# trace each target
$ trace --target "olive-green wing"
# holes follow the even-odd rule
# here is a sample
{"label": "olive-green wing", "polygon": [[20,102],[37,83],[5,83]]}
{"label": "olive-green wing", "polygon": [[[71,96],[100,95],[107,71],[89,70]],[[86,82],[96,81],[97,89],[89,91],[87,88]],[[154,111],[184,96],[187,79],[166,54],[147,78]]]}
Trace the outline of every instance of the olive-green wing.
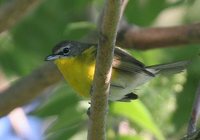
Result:
{"label": "olive-green wing", "polygon": [[145,67],[145,65],[141,62],[134,58],[131,54],[124,50],[118,47],[115,47],[115,49],[114,53],[115,59],[119,59],[126,62],[129,62],[141,67]]}
{"label": "olive-green wing", "polygon": [[142,73],[146,74],[150,76],[155,76],[155,75],[146,69],[144,64],[136,59],[127,52],[126,51],[121,49],[117,47],[116,46],[114,54],[113,63],[112,65],[114,69],[120,70],[126,73]]}

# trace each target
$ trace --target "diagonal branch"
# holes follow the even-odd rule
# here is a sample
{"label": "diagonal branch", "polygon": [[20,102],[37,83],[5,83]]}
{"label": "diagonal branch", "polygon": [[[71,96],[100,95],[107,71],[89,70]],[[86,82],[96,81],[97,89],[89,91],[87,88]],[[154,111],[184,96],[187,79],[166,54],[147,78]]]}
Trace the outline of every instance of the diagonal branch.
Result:
{"label": "diagonal branch", "polygon": [[106,0],[106,1],[102,17],[102,22],[100,26],[99,37],[99,45],[97,53],[95,72],[92,90],[91,105],[89,120],[88,136],[88,140],[103,140],[105,139],[106,119],[107,110],[109,93],[110,87],[110,83],[112,67],[112,61],[114,53],[115,42],[116,38],[118,25],[122,10],[121,9],[121,8],[123,4],[126,0]]}
{"label": "diagonal branch", "polygon": [[0,7],[0,33],[6,30],[7,30],[14,25],[15,25],[17,21],[23,17],[27,12],[27,11],[31,9],[31,7],[39,2],[39,0],[11,0],[13,1],[9,1],[5,3],[5,4]]}
{"label": "diagonal branch", "polygon": [[25,104],[29,102],[42,93],[42,92],[45,89],[61,80],[61,76],[59,72],[57,71],[56,67],[52,64],[47,63],[38,69],[34,71],[29,75],[21,79],[12,85],[12,86],[1,93],[0,94],[0,116],[7,114],[16,107],[25,105]]}
{"label": "diagonal branch", "polygon": [[176,45],[192,44],[196,43],[200,43],[200,23],[187,25],[170,27],[165,27],[145,28],[139,28],[135,26],[128,25],[126,22],[121,29],[119,31],[117,39],[117,44],[122,47],[131,49],[135,49],[144,50],[156,48],[162,48],[171,46]]}

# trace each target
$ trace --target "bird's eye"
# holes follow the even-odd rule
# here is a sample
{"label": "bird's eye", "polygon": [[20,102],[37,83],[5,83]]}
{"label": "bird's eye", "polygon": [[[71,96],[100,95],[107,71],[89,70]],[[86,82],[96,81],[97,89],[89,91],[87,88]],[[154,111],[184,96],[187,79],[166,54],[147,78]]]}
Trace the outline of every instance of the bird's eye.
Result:
{"label": "bird's eye", "polygon": [[66,55],[68,54],[70,50],[68,49],[70,48],[64,48],[63,50],[63,54]]}

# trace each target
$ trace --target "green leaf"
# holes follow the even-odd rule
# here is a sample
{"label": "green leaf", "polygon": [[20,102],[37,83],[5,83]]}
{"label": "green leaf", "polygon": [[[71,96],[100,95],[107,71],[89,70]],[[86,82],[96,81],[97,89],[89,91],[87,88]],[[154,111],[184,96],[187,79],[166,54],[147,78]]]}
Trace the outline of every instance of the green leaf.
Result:
{"label": "green leaf", "polygon": [[72,124],[74,125],[70,126],[69,125],[64,128],[60,129],[56,131],[51,131],[53,132],[49,133],[45,139],[48,140],[65,140],[70,138],[78,132],[80,131],[80,125],[78,125]]}
{"label": "green leaf", "polygon": [[153,119],[150,113],[144,105],[138,100],[133,102],[127,103],[120,102],[114,103],[111,106],[111,112],[115,114],[121,115],[127,117],[131,121],[135,123],[143,129],[145,129],[154,134],[156,138],[160,140],[164,140],[165,139],[162,133],[157,126],[153,120]]}
{"label": "green leaf", "polygon": [[133,24],[146,25],[148,25],[154,21],[152,20],[156,20],[155,19],[166,6],[166,4],[165,0],[158,0],[160,1],[154,0],[147,0],[143,1],[139,0],[132,0],[128,2],[127,8],[125,14],[129,22]]}
{"label": "green leaf", "polygon": [[137,135],[135,136],[118,136],[117,135],[116,140],[143,140],[143,138],[141,136]]}
{"label": "green leaf", "polygon": [[77,95],[72,91],[70,87],[69,88],[65,82],[61,87],[60,87],[49,97],[48,98],[34,113],[41,117],[46,117],[60,114],[61,113],[68,108],[77,106],[79,99]]}
{"label": "green leaf", "polygon": [[36,111],[33,113],[41,117],[47,118],[50,117],[50,123],[52,121],[53,121],[46,131],[46,138],[44,139],[51,140],[57,139],[59,140],[63,140],[67,139],[71,137],[75,134],[79,132],[81,128],[83,128],[85,122],[86,116],[86,110],[82,108],[80,108],[79,99],[75,93],[65,84],[62,85],[62,86],[57,89],[53,95],[49,97],[49,99],[45,101],[43,105]]}

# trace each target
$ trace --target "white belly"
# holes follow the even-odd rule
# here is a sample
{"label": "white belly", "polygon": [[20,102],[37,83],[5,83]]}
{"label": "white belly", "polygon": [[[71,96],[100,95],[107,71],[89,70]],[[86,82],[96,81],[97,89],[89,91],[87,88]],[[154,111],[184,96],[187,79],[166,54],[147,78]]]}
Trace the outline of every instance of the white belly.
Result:
{"label": "white belly", "polygon": [[117,76],[121,76],[116,80],[114,81],[116,82],[111,81],[110,97],[109,98],[110,101],[114,101],[122,99],[122,98],[126,96],[125,95],[130,93],[134,91],[135,88],[145,83],[154,77],[148,75],[144,73],[136,73],[138,74],[120,75]]}

